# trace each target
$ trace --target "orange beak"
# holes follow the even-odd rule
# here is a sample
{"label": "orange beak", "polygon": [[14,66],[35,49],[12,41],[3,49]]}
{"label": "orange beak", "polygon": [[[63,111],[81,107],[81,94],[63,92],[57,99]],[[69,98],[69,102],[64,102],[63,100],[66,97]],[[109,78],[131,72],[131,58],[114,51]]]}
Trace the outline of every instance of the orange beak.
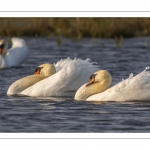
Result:
{"label": "orange beak", "polygon": [[4,48],[0,48],[0,55],[2,55],[3,49]]}
{"label": "orange beak", "polygon": [[92,85],[90,84],[94,83],[95,79],[93,76],[88,83],[87,82],[86,86]]}
{"label": "orange beak", "polygon": [[35,73],[34,71],[34,75],[40,74],[40,71],[36,71]]}

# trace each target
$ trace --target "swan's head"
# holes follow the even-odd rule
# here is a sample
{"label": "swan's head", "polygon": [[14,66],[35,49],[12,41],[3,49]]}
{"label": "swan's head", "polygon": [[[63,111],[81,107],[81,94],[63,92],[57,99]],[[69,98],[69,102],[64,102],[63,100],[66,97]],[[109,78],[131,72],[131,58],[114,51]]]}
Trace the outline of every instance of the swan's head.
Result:
{"label": "swan's head", "polygon": [[36,68],[34,73],[35,75],[40,74],[46,76],[50,76],[56,73],[56,70],[54,65],[53,64],[45,63],[46,64],[42,64]]}
{"label": "swan's head", "polygon": [[78,100],[85,100],[90,96],[94,94],[100,93],[106,90],[111,85],[112,81],[112,79],[110,73],[106,70],[100,70],[96,72],[90,76],[90,81],[79,88],[75,95],[75,99]]}
{"label": "swan's head", "polygon": [[5,55],[7,51],[8,46],[8,42],[5,40],[0,40],[0,55]]}
{"label": "swan's head", "polygon": [[96,72],[90,76],[90,80],[89,81],[86,85],[87,86],[91,86],[89,85],[100,83],[104,83],[103,86],[106,87],[107,87],[108,84],[109,86],[112,81],[112,79],[110,73],[106,70],[100,70]]}

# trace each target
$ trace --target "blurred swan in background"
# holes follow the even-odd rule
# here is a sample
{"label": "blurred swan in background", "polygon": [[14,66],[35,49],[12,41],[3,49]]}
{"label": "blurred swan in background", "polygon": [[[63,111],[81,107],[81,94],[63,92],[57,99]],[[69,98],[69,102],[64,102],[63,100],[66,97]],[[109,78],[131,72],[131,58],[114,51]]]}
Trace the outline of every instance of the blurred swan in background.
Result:
{"label": "blurred swan in background", "polygon": [[101,71],[96,72],[91,76],[91,80],[86,84],[82,85],[78,90],[75,95],[75,100],[95,101],[125,101],[144,100],[150,100],[150,76],[149,67],[145,67],[147,68],[142,72],[138,74],[135,76],[134,77],[132,73],[127,79],[122,81],[115,85],[111,87],[109,87],[112,81],[111,75],[110,75],[108,71],[104,70],[99,70]]}
{"label": "blurred swan in background", "polygon": [[29,54],[29,50],[24,40],[20,38],[13,38],[11,39],[12,43],[12,46],[9,50],[8,47],[8,42],[5,40],[0,40],[0,68],[4,68],[15,67],[19,66],[26,61],[27,58]]}
{"label": "blurred swan in background", "polygon": [[90,62],[89,58],[85,60],[79,59],[72,59],[68,58],[66,59],[58,61],[55,65],[49,64],[43,64],[38,67],[35,71],[34,75],[23,78],[18,80],[12,84],[9,88],[7,92],[8,95],[22,95],[34,97],[56,97],[63,96],[68,97],[72,96],[73,97],[77,89],[84,83],[88,81],[88,78],[90,74],[100,69],[97,67],[99,66],[95,65],[95,62]]}

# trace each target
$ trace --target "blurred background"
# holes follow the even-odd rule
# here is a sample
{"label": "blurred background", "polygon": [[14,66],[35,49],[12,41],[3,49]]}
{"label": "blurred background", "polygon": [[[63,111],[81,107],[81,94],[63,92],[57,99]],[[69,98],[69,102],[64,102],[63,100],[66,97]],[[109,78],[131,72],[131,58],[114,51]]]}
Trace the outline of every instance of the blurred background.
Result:
{"label": "blurred background", "polygon": [[84,37],[106,38],[114,38],[127,37],[148,36],[150,35],[150,18],[88,18],[60,18],[52,17],[50,18],[0,18],[0,35],[3,36],[36,36],[34,37],[43,36],[49,39],[51,36],[55,36],[57,38],[61,36],[72,38],[79,40]]}

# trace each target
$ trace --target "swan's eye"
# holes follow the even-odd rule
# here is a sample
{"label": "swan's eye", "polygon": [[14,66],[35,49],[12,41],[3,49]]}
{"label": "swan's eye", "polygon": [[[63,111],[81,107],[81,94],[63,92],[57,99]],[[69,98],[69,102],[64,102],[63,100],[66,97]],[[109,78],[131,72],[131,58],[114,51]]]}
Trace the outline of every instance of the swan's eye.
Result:
{"label": "swan's eye", "polygon": [[92,75],[91,74],[90,79],[92,79]]}
{"label": "swan's eye", "polygon": [[1,46],[0,44],[0,48],[4,48],[4,44],[2,44]]}
{"label": "swan's eye", "polygon": [[94,74],[90,76],[90,79],[95,78],[95,76],[98,74]]}
{"label": "swan's eye", "polygon": [[43,67],[37,67],[35,70],[34,74],[40,74],[41,70]]}

